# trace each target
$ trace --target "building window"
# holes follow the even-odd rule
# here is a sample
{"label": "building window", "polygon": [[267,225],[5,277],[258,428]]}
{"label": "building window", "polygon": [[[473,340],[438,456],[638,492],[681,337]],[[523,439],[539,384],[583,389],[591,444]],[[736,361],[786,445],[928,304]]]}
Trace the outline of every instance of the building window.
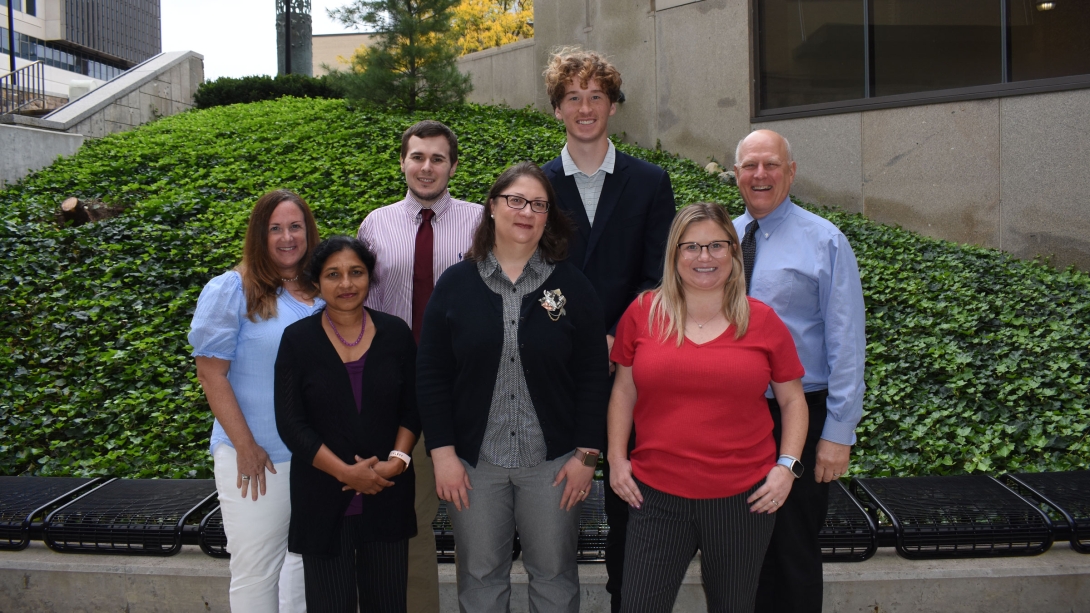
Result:
{"label": "building window", "polygon": [[756,0],[756,116],[802,116],[966,98],[979,98],[1090,86],[1090,38],[1085,34],[1090,22],[1090,2],[1081,0],[832,0]]}

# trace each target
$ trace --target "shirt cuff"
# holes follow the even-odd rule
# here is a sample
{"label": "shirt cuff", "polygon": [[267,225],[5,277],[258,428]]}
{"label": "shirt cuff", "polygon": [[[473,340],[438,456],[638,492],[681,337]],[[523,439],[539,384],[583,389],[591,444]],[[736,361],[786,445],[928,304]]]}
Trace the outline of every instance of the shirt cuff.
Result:
{"label": "shirt cuff", "polygon": [[853,445],[856,443],[855,424],[840,422],[836,421],[830,417],[826,419],[822,433],[821,438],[831,442],[846,445]]}

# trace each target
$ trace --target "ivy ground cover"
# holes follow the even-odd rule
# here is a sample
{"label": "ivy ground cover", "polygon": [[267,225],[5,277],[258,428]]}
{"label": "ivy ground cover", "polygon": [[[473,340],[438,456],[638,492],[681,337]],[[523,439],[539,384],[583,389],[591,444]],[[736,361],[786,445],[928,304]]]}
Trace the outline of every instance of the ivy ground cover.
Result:
{"label": "ivy ground cover", "polygon": [[[367,212],[404,196],[397,160],[400,133],[420,116],[352,110],[339,100],[288,99],[190,112],[86,144],[80,152],[0,193],[0,474],[211,477],[211,462],[207,447],[212,418],[197,381],[185,335],[203,283],[237,263],[248,213],[258,195],[281,186],[298,191],[312,206],[324,235],[353,232]],[[859,257],[867,306],[868,346],[867,395],[852,472],[871,476],[1072,469],[1085,467],[1090,456],[1090,365],[1090,275],[1012,259],[1000,252],[942,242],[838,212],[820,210],[846,232]],[[450,189],[458,197],[480,202],[495,176],[509,164],[528,158],[542,164],[556,155],[563,143],[563,128],[542,113],[470,106],[430,116],[448,123],[461,137],[460,164]],[[735,216],[743,210],[737,191],[703,172],[697,164],[660,152],[619,145],[622,150],[664,166],[670,172],[679,204],[705,199],[725,204]],[[58,228],[53,216],[61,200],[70,196],[128,207],[118,218],[77,228]]]}

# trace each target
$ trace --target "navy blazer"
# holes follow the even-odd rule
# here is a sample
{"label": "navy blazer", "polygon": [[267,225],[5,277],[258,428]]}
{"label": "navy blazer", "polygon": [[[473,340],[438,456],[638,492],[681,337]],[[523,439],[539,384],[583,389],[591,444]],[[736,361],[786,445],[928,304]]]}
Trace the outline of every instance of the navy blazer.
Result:
{"label": "navy blazer", "polygon": [[606,330],[613,335],[618,321],[639,292],[656,287],[661,280],[665,244],[676,209],[670,178],[661,167],[617,151],[614,172],[606,176],[595,215],[595,224],[591,226],[573,177],[565,175],[561,158],[557,157],[542,167],[557,194],[558,204],[573,220],[578,229],[569,240],[569,260],[590,280],[602,304]]}

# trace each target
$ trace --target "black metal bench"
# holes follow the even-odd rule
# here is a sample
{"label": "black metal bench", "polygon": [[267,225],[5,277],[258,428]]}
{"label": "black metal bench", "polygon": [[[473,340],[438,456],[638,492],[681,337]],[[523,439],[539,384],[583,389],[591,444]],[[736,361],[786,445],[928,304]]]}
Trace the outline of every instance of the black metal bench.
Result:
{"label": "black metal bench", "polygon": [[871,479],[856,478],[852,482],[851,491],[880,525],[883,514],[895,531],[897,552],[907,559],[921,559],[1036,555],[1048,550],[1053,541],[1053,526],[1047,515],[1000,482],[988,476],[964,475],[960,476]]}
{"label": "black metal bench", "polygon": [[1090,553],[1090,471],[1072,471],[1060,473],[1025,473],[1005,475],[1005,480],[1017,490],[1022,489],[1027,496],[1050,509],[1066,522],[1065,531],[1057,530],[1057,537],[1062,538],[1061,532],[1066,532],[1073,549],[1081,553]]}
{"label": "black metal bench", "polygon": [[216,502],[215,482],[211,480],[131,480],[117,479],[87,493],[51,512],[45,519],[43,530],[45,544],[55,551],[65,553],[96,553],[167,556],[177,553],[183,544],[183,530],[189,524],[194,530],[198,521]]}
{"label": "black metal bench", "polygon": [[46,514],[102,482],[102,478],[14,477],[0,476],[0,550],[22,550],[28,546],[33,537],[41,538],[41,526]]}
{"label": "black metal bench", "polygon": [[824,525],[819,534],[819,541],[822,551],[822,561],[827,562],[860,562],[869,559],[876,553],[878,546],[878,527],[863,507],[848,491],[840,481],[835,481],[830,484],[827,516]]}

